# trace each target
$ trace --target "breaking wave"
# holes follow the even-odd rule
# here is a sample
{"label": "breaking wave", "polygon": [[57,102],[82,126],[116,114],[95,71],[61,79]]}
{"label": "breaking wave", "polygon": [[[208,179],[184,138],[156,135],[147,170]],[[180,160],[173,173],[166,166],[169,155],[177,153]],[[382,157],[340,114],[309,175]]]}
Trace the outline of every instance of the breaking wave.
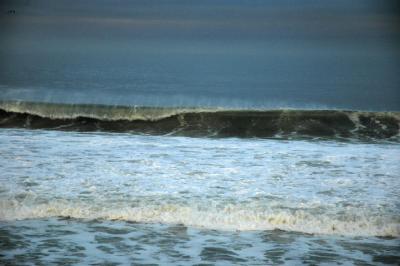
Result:
{"label": "breaking wave", "polygon": [[400,226],[396,218],[391,218],[353,209],[348,213],[315,213],[305,210],[294,210],[276,209],[254,210],[250,206],[229,204],[223,208],[198,206],[174,204],[162,204],[155,206],[138,206],[134,207],[122,206],[112,206],[90,205],[82,203],[73,204],[63,201],[33,205],[22,205],[3,201],[0,208],[1,220],[13,220],[57,217],[81,219],[95,219],[118,220],[147,223],[181,224],[195,227],[222,230],[236,230],[240,231],[259,230],[282,230],[313,234],[325,234],[359,236],[377,236],[400,237]]}
{"label": "breaking wave", "polygon": [[0,105],[0,127],[39,129],[48,129],[86,131],[127,132],[162,135],[166,134],[190,136],[227,137],[251,137],[274,138],[311,137],[336,138],[375,139],[399,140],[400,132],[400,112],[369,112],[338,110],[294,110],[288,109],[269,110],[202,108],[144,107],[113,106],[99,105],[42,103],[7,101],[2,101]]}

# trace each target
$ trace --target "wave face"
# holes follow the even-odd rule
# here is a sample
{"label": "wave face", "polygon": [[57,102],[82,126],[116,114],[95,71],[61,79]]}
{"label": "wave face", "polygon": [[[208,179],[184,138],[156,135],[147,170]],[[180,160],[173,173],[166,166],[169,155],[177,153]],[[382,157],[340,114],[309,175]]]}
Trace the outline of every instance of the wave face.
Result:
{"label": "wave face", "polygon": [[51,129],[81,131],[134,132],[139,133],[161,135],[167,134],[189,136],[232,137],[288,138],[297,137],[351,138],[358,139],[380,139],[399,140],[400,126],[400,112],[367,112],[336,110],[253,110],[185,108],[139,107],[95,105],[85,105],[21,102],[0,102],[0,127],[7,128]]}

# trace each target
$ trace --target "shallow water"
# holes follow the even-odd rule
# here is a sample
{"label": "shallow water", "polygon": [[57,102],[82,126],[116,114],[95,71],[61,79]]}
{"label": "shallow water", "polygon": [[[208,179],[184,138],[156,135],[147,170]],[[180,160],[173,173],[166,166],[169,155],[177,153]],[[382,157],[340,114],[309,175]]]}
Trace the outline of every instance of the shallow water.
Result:
{"label": "shallow water", "polygon": [[291,265],[306,264],[344,264],[373,265],[398,263],[400,250],[398,239],[387,239],[372,237],[361,237],[351,238],[339,236],[329,236],[313,235],[275,230],[271,231],[221,231],[188,227],[181,225],[169,225],[134,223],[119,221],[87,221],[71,219],[37,219],[21,221],[1,223],[1,238],[2,262],[10,262],[18,265],[31,263],[36,264],[60,263],[69,264],[81,263],[85,265],[95,263],[107,263],[113,265],[134,263],[136,265],[144,264],[179,265],[220,265],[233,264],[246,265],[287,264]]}
{"label": "shallow water", "polygon": [[183,264],[210,263],[265,264],[334,263],[347,262],[357,264],[399,263],[400,205],[398,196],[400,192],[400,146],[396,143],[359,143],[313,140],[238,139],[234,138],[217,139],[121,134],[62,132],[55,131],[0,129],[0,227],[1,261],[44,263],[49,261],[90,263],[109,262],[123,263],[127,261],[141,263]]}

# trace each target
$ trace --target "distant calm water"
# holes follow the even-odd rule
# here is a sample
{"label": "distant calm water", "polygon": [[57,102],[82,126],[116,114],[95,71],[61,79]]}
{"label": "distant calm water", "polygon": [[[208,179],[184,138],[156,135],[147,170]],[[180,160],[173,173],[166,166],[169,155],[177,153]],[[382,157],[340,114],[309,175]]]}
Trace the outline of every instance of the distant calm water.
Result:
{"label": "distant calm water", "polygon": [[15,47],[5,51],[0,50],[0,56],[5,64],[0,71],[0,100],[17,100],[55,102],[108,104],[150,106],[220,107],[251,108],[343,109],[381,111],[400,111],[399,77],[400,63],[400,52],[389,45],[367,43],[362,46],[351,43],[320,43],[316,44],[298,41],[284,43],[261,41],[254,42],[244,41],[231,42],[227,41],[134,41],[115,43],[104,43],[81,41],[72,43],[59,41],[52,43],[45,47],[29,42],[22,48]]}

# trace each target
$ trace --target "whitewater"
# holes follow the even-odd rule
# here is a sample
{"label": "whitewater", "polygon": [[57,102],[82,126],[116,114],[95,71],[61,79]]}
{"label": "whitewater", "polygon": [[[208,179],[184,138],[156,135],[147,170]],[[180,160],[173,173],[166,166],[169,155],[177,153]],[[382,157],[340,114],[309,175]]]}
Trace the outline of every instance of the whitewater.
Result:
{"label": "whitewater", "polygon": [[87,132],[16,128],[1,128],[0,133],[0,228],[3,237],[2,260],[24,263],[33,259],[34,263],[46,263],[58,260],[87,264],[105,261],[112,263],[126,263],[133,260],[139,263],[159,263],[173,265],[177,263],[230,263],[247,265],[347,262],[366,264],[395,263],[399,261],[400,214],[399,199],[400,147],[398,141],[359,141],[328,139],[312,139],[214,138],[103,132]]}

